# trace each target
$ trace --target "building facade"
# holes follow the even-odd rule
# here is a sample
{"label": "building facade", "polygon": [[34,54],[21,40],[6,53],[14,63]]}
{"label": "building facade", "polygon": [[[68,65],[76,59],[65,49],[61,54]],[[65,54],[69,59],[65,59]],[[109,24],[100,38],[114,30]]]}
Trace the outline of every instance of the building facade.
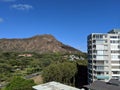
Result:
{"label": "building facade", "polygon": [[105,81],[106,82],[110,80],[111,78],[114,79],[120,79],[120,30],[114,29],[109,32],[104,34],[105,33],[93,33],[89,35],[87,40],[88,46],[88,82],[89,84],[97,80]]}

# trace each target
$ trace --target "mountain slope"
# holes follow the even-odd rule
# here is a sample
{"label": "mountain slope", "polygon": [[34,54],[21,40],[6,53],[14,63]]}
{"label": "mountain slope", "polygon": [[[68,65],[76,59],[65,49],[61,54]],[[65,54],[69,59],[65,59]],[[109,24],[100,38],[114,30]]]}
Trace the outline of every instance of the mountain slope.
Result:
{"label": "mountain slope", "polygon": [[5,52],[33,52],[40,53],[55,52],[65,52],[72,53],[76,53],[80,52],[80,51],[74,48],[67,45],[65,45],[57,40],[52,35],[46,34],[44,35],[38,35],[30,38],[20,39],[0,39],[0,51]]}

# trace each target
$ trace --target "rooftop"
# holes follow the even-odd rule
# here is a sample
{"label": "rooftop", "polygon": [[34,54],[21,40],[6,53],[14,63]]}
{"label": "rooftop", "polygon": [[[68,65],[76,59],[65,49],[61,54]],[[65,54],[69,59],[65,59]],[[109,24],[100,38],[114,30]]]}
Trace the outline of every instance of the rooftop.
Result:
{"label": "rooftop", "polygon": [[111,34],[120,34],[120,29],[112,29],[112,30],[107,33]]}
{"label": "rooftop", "polygon": [[120,90],[120,81],[119,80],[111,79],[110,81],[106,83],[106,82],[101,81],[97,81],[93,82],[91,85],[87,85],[84,87],[86,87],[93,90]]}
{"label": "rooftop", "polygon": [[53,82],[49,82],[47,83],[34,86],[33,85],[33,89],[38,90],[82,90],[71,86],[70,86],[63,84],[62,84],[58,82],[52,81]]}

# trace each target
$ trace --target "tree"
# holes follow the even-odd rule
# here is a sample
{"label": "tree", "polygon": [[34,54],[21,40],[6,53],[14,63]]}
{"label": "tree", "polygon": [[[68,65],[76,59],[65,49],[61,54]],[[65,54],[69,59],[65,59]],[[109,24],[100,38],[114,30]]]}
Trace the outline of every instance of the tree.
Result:
{"label": "tree", "polygon": [[74,85],[74,82],[71,82],[71,79],[74,79],[75,75],[77,71],[77,68],[75,63],[68,62],[64,62],[62,63],[52,64],[47,67],[44,69],[42,74],[44,82],[56,81],[59,82],[71,85],[71,84]]}
{"label": "tree", "polygon": [[33,90],[32,88],[33,84],[34,86],[35,84],[33,80],[27,80],[23,78],[19,77],[14,77],[11,81],[6,87],[5,90]]}
{"label": "tree", "polygon": [[80,65],[88,66],[86,65],[88,64],[87,60],[80,60],[76,62]]}

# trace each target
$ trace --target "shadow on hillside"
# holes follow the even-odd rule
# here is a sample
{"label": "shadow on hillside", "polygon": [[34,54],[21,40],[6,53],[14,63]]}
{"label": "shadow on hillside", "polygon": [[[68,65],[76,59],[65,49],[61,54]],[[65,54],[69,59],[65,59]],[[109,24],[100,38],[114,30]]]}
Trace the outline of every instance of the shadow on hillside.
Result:
{"label": "shadow on hillside", "polygon": [[77,63],[77,67],[78,71],[75,77],[75,87],[80,88],[84,87],[83,86],[88,84],[87,81],[87,66],[82,65],[78,65]]}

